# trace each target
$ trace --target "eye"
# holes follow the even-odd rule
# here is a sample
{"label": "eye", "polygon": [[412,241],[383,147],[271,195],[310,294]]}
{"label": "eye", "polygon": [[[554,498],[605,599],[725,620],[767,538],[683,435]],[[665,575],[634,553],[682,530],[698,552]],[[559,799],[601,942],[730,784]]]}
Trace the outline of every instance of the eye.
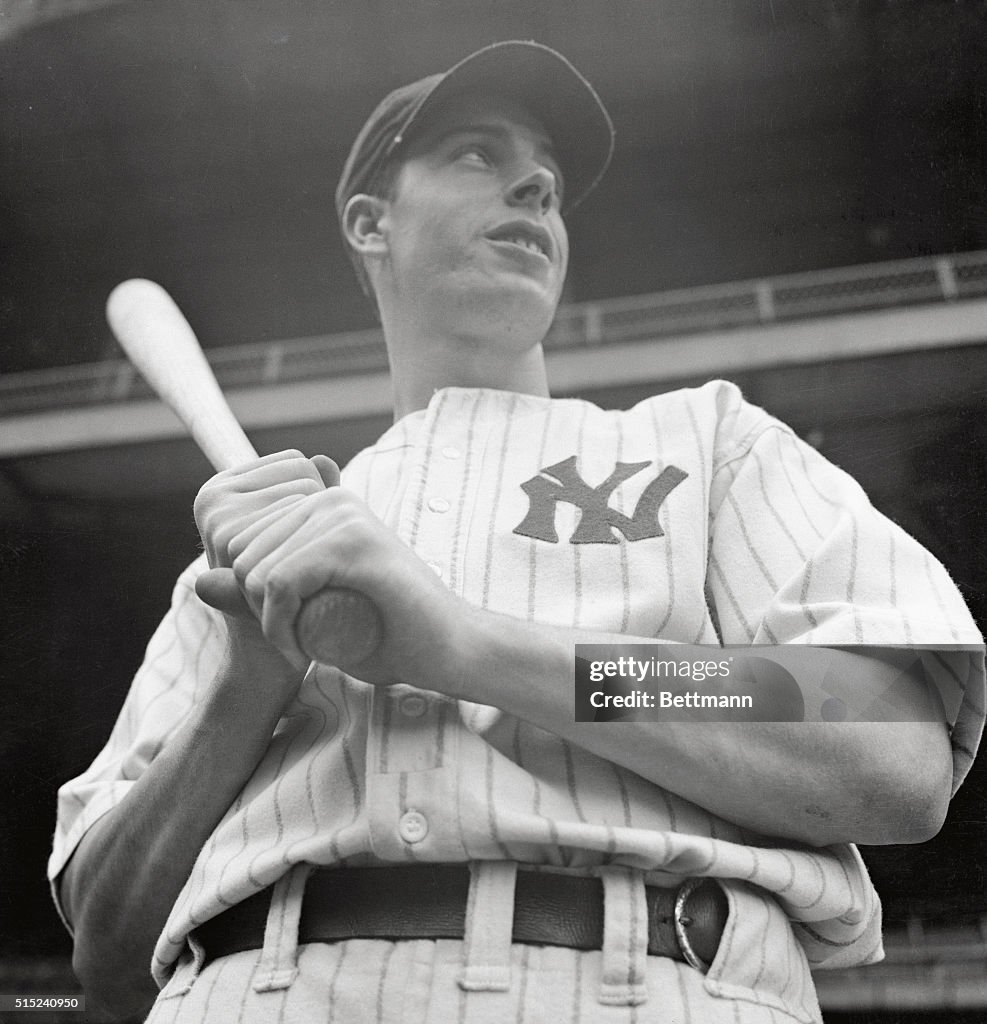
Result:
{"label": "eye", "polygon": [[489,166],[492,162],[489,154],[485,147],[477,143],[470,143],[459,148],[456,153],[456,159],[463,160],[484,166]]}

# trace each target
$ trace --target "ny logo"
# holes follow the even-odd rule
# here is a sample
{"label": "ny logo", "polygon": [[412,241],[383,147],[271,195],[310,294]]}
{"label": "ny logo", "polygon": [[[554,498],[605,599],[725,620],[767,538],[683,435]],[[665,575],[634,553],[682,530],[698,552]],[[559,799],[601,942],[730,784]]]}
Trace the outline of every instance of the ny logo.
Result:
{"label": "ny logo", "polygon": [[554,520],[558,501],[571,504],[581,509],[581,517],[570,539],[571,543],[619,543],[613,529],[619,530],[628,542],[664,536],[658,520],[660,506],[673,489],[689,475],[675,466],[668,466],[646,487],[631,517],[611,508],[608,503],[612,492],[622,483],[651,464],[650,462],[627,463],[617,462],[614,470],[606,480],[593,489],[578,474],[576,455],[541,470],[538,474],[520,485],[529,499],[529,511],[513,533],[552,543],[559,542]]}

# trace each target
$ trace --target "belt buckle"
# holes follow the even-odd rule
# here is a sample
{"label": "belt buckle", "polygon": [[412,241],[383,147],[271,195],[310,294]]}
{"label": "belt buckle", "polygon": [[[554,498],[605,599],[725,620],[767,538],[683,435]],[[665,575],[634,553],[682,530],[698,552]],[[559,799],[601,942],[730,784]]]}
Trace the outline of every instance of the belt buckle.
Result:
{"label": "belt buckle", "polygon": [[703,974],[708,973],[711,965],[700,958],[693,949],[686,929],[693,923],[693,919],[687,914],[686,907],[688,901],[693,892],[709,879],[703,878],[691,878],[682,883],[676,893],[673,913],[675,934],[685,962],[696,970]]}

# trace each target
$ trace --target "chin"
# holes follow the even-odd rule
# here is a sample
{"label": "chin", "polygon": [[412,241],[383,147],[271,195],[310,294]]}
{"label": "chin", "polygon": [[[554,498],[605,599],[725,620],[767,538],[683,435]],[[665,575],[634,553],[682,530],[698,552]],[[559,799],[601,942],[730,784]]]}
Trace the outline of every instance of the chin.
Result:
{"label": "chin", "polygon": [[474,327],[479,327],[481,322],[486,322],[488,328],[482,333],[499,334],[504,340],[515,339],[517,350],[525,350],[541,343],[552,325],[558,306],[558,295],[548,292],[534,281],[530,287],[501,287],[485,290],[480,299],[475,292],[470,304]]}

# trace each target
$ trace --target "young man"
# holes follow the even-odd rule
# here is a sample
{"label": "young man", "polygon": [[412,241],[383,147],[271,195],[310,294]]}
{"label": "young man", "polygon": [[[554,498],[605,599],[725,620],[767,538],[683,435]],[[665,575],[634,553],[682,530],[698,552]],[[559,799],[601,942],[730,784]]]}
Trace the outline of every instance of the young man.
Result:
{"label": "young man", "polygon": [[[561,296],[569,250],[562,210],[592,189],[609,160],[612,126],[593,90],[559,54],[533,43],[498,44],[384,99],[356,140],[336,194],[343,234],[379,309],[394,376],[395,425],[340,473],[329,459],[285,451],[217,475],[200,491],[195,512],[207,553],[184,573],[107,747],[85,775],[63,787],[51,874],[76,938],[76,970],[95,996],[125,1012],[153,999],[147,961],[161,989],[150,1020],[804,1022],[820,1019],[808,967],[870,962],[880,956],[880,906],[852,843],[913,842],[934,834],[974,752],[982,719],[982,658],[948,646],[981,641],[945,569],[869,504],[855,484],[724,382],[655,398],[621,414],[548,397],[541,344]],[[631,640],[661,644],[814,644],[834,646],[831,663],[840,683],[870,701],[900,675],[877,645],[936,647],[927,671],[944,711],[922,715],[922,688],[905,689],[899,722],[574,722],[575,643],[622,648]],[[292,629],[303,599],[328,585],[352,587],[372,599],[384,623],[381,647],[361,663],[309,668]]]}

